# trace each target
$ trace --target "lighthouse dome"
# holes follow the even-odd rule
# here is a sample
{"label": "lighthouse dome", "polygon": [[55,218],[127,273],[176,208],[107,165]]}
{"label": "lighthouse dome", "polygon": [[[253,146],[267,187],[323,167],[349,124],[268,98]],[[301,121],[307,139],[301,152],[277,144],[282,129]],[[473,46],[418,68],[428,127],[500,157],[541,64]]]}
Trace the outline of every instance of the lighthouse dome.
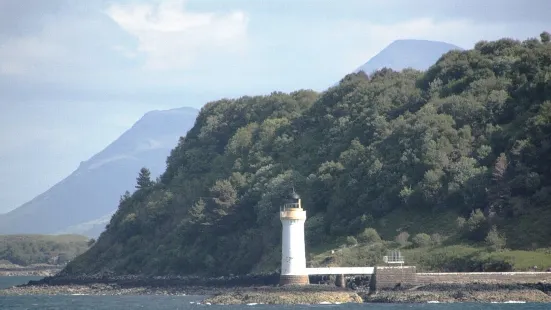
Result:
{"label": "lighthouse dome", "polygon": [[289,196],[289,197],[291,200],[295,200],[296,201],[300,199],[300,197],[294,190],[293,188],[293,190]]}

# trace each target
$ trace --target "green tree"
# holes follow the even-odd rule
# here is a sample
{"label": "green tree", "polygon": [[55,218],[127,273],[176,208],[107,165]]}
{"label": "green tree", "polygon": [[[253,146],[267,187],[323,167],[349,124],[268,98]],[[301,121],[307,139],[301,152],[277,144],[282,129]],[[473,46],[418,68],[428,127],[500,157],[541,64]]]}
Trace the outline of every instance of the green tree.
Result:
{"label": "green tree", "polygon": [[126,202],[130,200],[131,196],[130,192],[128,190],[120,197],[119,201],[119,205],[121,205]]}
{"label": "green tree", "polygon": [[153,184],[152,180],[151,182],[150,170],[144,167],[142,168],[141,168],[138,176],[136,180],[137,180],[136,188],[139,189],[143,189],[150,188]]}
{"label": "green tree", "polygon": [[409,244],[409,240],[410,234],[404,231],[402,232],[401,232],[396,236],[395,241],[403,247],[408,245]]}
{"label": "green tree", "polygon": [[472,211],[468,219],[466,220],[464,228],[464,236],[471,240],[476,241],[482,241],[484,238],[488,228],[488,223],[487,219],[481,209],[477,209]]}
{"label": "green tree", "polygon": [[443,236],[438,233],[434,233],[430,235],[430,240],[432,245],[435,246],[441,245],[441,244],[443,241]]}
{"label": "green tree", "polygon": [[498,232],[497,227],[494,225],[488,233],[485,239],[485,241],[489,248],[493,250],[494,251],[499,251],[503,249],[505,247],[506,243],[506,239],[504,235]]}
{"label": "green tree", "polygon": [[203,223],[206,217],[205,214],[205,203],[203,199],[199,199],[189,210],[189,217],[192,223]]}
{"label": "green tree", "polygon": [[213,195],[216,206],[214,210],[215,213],[220,216],[226,216],[230,212],[232,207],[237,203],[237,193],[235,189],[229,180],[217,180],[210,190],[211,195]]}
{"label": "green tree", "polygon": [[358,242],[356,238],[352,236],[347,236],[346,240],[346,244],[350,246],[354,246],[358,244]]}
{"label": "green tree", "polygon": [[551,42],[551,34],[549,32],[545,31],[540,34],[541,42],[545,44],[546,44],[550,42]]}
{"label": "green tree", "polygon": [[412,239],[412,243],[413,243],[415,247],[427,247],[431,245],[431,238],[428,234],[422,233],[418,233],[420,234],[416,234]]}
{"label": "green tree", "polygon": [[489,190],[488,195],[488,204],[487,213],[489,217],[493,217],[496,213],[504,209],[506,204],[510,197],[510,189],[506,179],[506,174],[508,167],[509,163],[507,157],[504,153],[501,153],[494,163],[492,174],[492,185]]}
{"label": "green tree", "polygon": [[371,228],[367,228],[359,234],[357,236],[358,241],[364,243],[377,243],[382,241],[381,237],[379,235],[375,229]]}

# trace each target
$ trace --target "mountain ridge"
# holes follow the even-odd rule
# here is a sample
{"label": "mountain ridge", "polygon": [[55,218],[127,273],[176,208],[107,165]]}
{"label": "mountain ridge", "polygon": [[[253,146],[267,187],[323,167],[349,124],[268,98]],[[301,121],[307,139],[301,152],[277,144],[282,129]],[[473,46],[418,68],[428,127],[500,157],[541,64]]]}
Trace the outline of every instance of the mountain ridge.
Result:
{"label": "mountain ridge", "polygon": [[[0,215],[0,234],[28,233],[53,234],[63,231],[68,233],[77,232],[86,234],[86,231],[65,230],[72,226],[84,224],[114,212],[120,196],[127,190],[132,190],[134,181],[140,168],[147,165],[154,176],[158,175],[164,170],[166,157],[170,154],[170,149],[187,130],[193,126],[198,110],[194,108],[183,107],[169,110],[156,110],[146,113],[132,126],[102,150],[83,162],[69,175],[47,190],[21,206],[7,213]],[[89,234],[89,237],[97,237],[97,229]],[[72,207],[79,204],[78,208]]]}
{"label": "mountain ridge", "polygon": [[400,71],[407,68],[412,68],[418,70],[426,70],[440,58],[444,54],[452,50],[463,50],[463,48],[446,42],[429,40],[415,39],[400,39],[394,41],[362,65],[352,72],[356,73],[363,70],[367,75],[384,67],[391,68],[396,71]]}

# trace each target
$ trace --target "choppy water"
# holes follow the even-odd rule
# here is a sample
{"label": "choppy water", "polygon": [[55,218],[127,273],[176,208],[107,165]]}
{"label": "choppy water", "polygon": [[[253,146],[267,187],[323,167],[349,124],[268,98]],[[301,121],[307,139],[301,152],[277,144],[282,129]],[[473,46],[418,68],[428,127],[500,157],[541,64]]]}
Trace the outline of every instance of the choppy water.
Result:
{"label": "choppy water", "polygon": [[221,308],[229,310],[292,309],[317,309],[346,310],[396,310],[400,309],[419,310],[510,310],[516,309],[527,310],[538,310],[551,309],[551,304],[423,304],[352,304],[330,305],[300,305],[294,306],[272,305],[235,305],[229,306],[207,305],[200,305],[193,303],[203,299],[199,296],[82,296],[5,296],[0,298],[0,309],[5,310],[39,310],[59,310],[63,309],[86,310],[150,309],[155,310],[165,309],[176,310],[209,309]]}

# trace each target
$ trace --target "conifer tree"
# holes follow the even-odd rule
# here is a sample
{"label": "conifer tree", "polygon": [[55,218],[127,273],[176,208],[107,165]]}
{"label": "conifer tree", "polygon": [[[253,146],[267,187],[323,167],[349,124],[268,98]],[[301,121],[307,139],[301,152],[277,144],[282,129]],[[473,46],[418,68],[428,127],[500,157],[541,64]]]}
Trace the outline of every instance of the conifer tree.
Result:
{"label": "conifer tree", "polygon": [[137,178],[137,182],[136,187],[138,189],[148,188],[152,186],[153,182],[151,181],[150,172],[148,168],[142,167]]}

